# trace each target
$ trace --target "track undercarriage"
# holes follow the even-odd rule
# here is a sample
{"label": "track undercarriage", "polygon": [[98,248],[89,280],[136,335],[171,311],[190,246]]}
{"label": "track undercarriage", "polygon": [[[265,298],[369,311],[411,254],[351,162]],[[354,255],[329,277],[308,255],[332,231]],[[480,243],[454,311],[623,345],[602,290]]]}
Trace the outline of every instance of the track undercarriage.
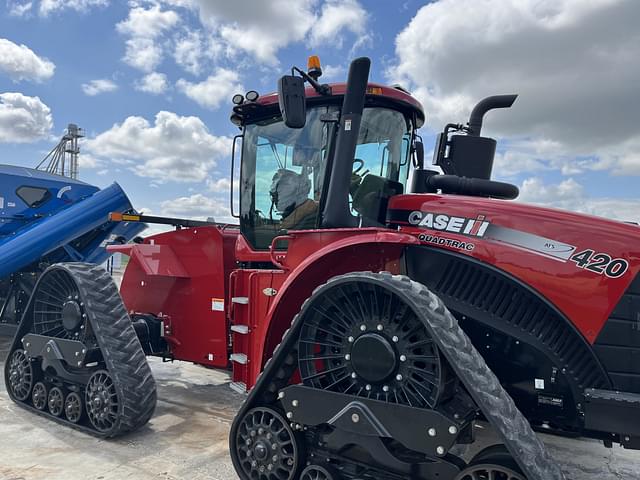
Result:
{"label": "track undercarriage", "polygon": [[142,348],[113,281],[102,267],[79,263],[56,264],[44,272],[36,285],[13,342],[5,368],[5,380],[10,397],[20,406],[57,421],[100,437],[115,437],[137,429],[146,423],[152,415],[156,404],[155,383]]}
{"label": "track undercarriage", "polygon": [[[325,479],[514,480],[553,480],[565,478],[522,415],[441,301],[422,285],[406,277],[368,273],[353,273],[334,278],[314,292],[295,319],[237,416],[230,437],[232,459],[241,478],[266,480]],[[474,442],[474,418],[483,415],[502,437],[504,445],[491,447],[481,452],[468,464],[455,454],[459,446]]]}

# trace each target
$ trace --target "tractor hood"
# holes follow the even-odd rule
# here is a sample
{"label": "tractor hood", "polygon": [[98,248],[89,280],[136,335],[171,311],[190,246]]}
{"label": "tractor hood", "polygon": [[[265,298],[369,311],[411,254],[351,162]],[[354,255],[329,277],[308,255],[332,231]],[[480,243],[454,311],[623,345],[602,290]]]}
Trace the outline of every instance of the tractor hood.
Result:
{"label": "tractor hood", "polygon": [[[572,318],[571,311],[589,312],[582,315],[587,338],[594,340],[611,310],[640,271],[640,226],[610,219],[507,201],[464,196],[431,194],[408,194],[393,197],[390,201],[387,217],[388,223],[398,227],[400,231],[416,235],[425,247],[441,248],[474,258],[510,274],[542,293]],[[593,293],[600,291],[606,302]]]}

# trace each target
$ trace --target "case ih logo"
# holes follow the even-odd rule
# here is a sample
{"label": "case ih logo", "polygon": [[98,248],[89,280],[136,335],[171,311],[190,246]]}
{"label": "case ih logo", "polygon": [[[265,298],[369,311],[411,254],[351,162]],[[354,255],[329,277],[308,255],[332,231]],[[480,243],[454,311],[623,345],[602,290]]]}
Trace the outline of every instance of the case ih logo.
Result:
{"label": "case ih logo", "polygon": [[483,237],[491,222],[485,220],[485,215],[480,215],[476,218],[457,217],[449,215],[418,211],[413,211],[409,216],[408,221],[410,224],[431,229],[461,234],[478,237]]}

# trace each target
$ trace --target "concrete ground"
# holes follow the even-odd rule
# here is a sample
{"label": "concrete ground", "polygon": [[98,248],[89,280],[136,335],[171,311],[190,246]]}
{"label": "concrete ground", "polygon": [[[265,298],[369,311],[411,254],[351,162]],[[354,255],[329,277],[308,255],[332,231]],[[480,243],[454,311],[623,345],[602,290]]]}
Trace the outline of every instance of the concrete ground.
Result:
{"label": "concrete ground", "polygon": [[[158,407],[150,423],[140,431],[121,439],[104,441],[47,421],[16,406],[7,396],[2,375],[0,375],[0,480],[121,480],[125,479],[148,480],[227,480],[236,478],[228,454],[227,437],[232,418],[243,397],[229,390],[228,377],[222,373],[179,362],[172,364],[150,359],[158,386]],[[552,454],[564,468],[568,478],[575,480],[627,480],[640,479],[640,452],[628,451],[620,448],[606,449],[599,442],[542,436]],[[9,343],[8,339],[0,337],[0,367],[3,371]],[[484,444],[491,444],[491,435],[479,428],[479,436]]]}

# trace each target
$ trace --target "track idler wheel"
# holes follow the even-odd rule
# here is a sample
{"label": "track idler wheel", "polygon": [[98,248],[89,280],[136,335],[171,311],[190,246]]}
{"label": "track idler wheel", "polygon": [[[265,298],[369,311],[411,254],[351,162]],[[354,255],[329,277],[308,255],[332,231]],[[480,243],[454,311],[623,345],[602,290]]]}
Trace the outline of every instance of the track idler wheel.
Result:
{"label": "track idler wheel", "polygon": [[474,456],[468,467],[461,472],[456,478],[456,480],[527,480],[515,460],[508,451],[504,445],[494,445],[484,449]]}
{"label": "track idler wheel", "polygon": [[51,414],[56,417],[60,417],[64,410],[64,400],[65,396],[61,388],[55,387],[49,391],[47,403],[48,409]]}
{"label": "track idler wheel", "polygon": [[64,408],[66,419],[75,424],[79,422],[82,417],[83,413],[83,403],[82,398],[79,394],[75,392],[70,392],[67,396],[65,400]]}
{"label": "track idler wheel", "polygon": [[8,387],[17,400],[24,401],[30,397],[33,380],[33,372],[30,360],[24,350],[18,349],[13,352],[8,362],[8,378],[9,382]]}
{"label": "track idler wheel", "polygon": [[309,465],[301,472],[300,480],[339,480],[339,477],[333,468],[327,467],[319,465]]}
{"label": "track idler wheel", "polygon": [[108,432],[115,426],[118,416],[119,403],[114,383],[111,377],[107,371],[101,370],[94,373],[87,384],[85,396],[88,416],[91,423],[99,432]]}
{"label": "track idler wheel", "polygon": [[244,474],[248,479],[281,480],[291,480],[296,479],[303,459],[300,450],[298,435],[292,430],[284,417],[274,410],[267,408],[257,407],[247,412],[241,422],[235,442],[237,456]]}

